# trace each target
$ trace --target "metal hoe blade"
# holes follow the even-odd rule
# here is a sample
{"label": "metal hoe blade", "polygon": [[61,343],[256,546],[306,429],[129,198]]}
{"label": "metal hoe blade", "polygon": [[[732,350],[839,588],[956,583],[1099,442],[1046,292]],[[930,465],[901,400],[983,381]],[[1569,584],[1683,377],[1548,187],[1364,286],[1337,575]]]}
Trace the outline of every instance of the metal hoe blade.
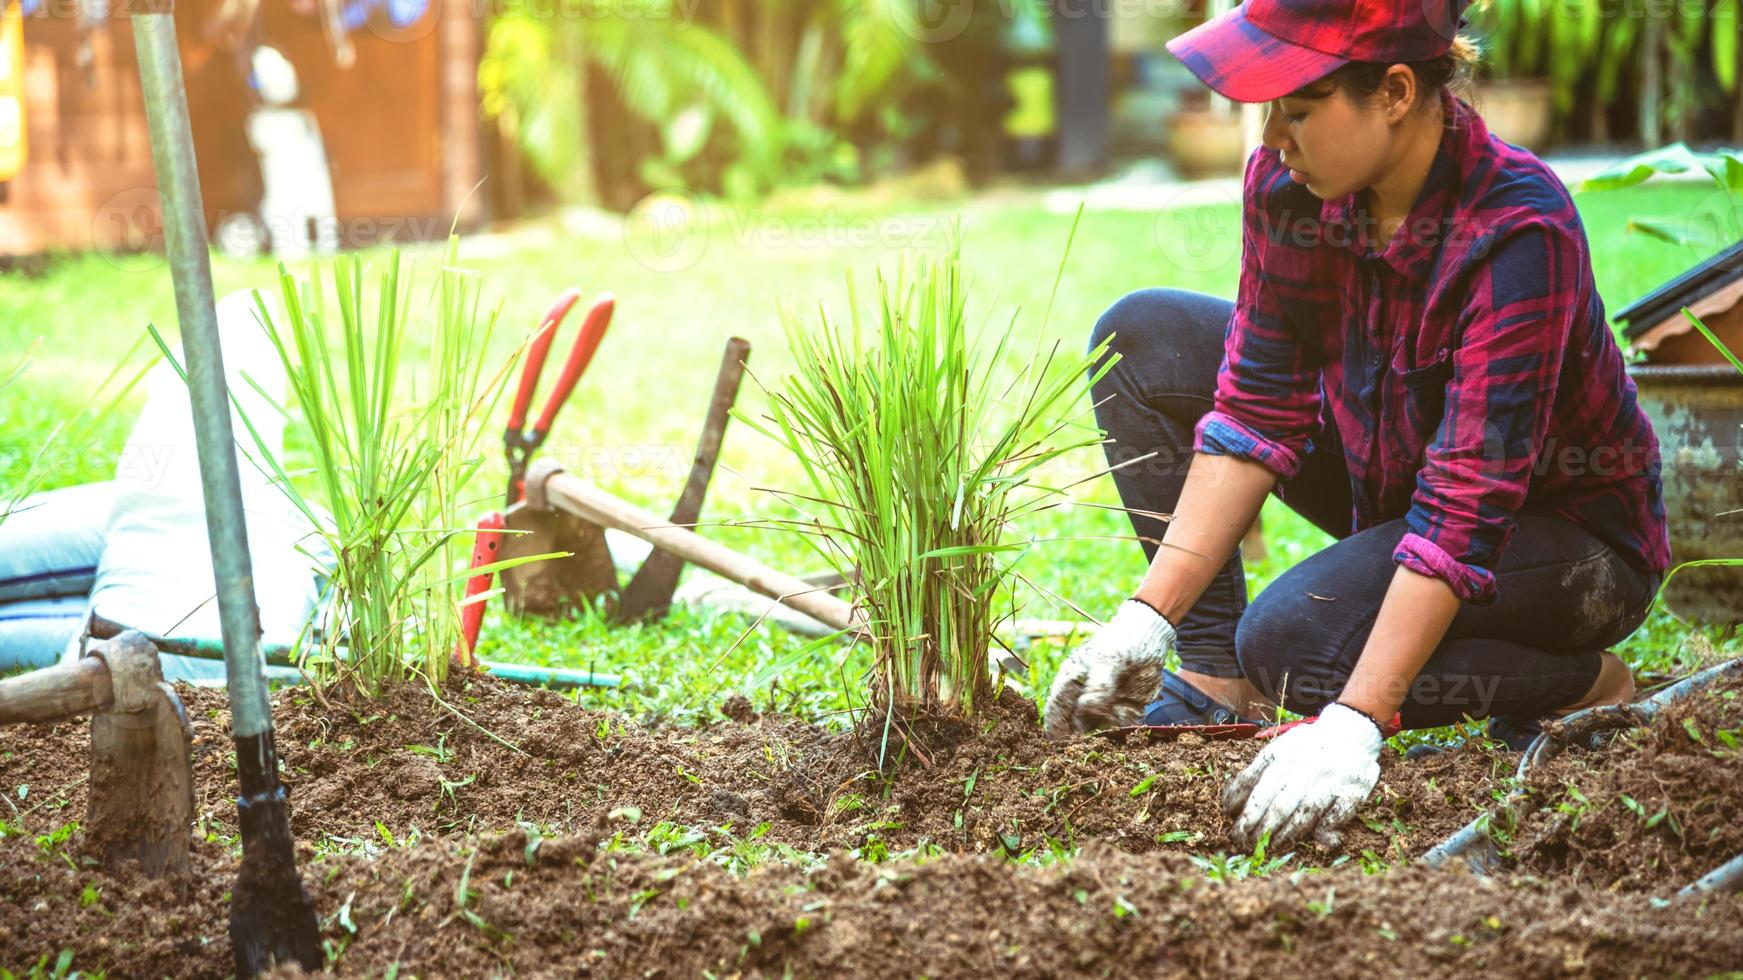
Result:
{"label": "metal hoe blade", "polygon": [[151,878],[188,870],[193,804],[190,755],[191,735],[182,704],[162,678],[157,651],[140,633],[126,632],[109,642],[95,644],[80,658],[0,681],[0,725],[51,722],[92,713],[90,789],[85,827],[86,840],[104,867],[114,870],[133,861]]}
{"label": "metal hoe blade", "polygon": [[130,860],[138,861],[148,876],[187,870],[193,801],[190,753],[191,733],[182,703],[163,680],[156,650],[140,633],[130,631],[113,640],[93,646],[84,656],[102,661],[108,669],[112,694],[109,703],[93,716],[91,736],[91,766],[87,835],[106,868]]}

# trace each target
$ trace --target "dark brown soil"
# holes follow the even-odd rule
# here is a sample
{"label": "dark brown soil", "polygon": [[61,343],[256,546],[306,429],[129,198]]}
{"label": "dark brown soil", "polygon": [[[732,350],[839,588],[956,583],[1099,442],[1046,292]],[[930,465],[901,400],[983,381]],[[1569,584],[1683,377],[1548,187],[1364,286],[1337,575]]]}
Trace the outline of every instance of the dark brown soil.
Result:
{"label": "dark brown soil", "polygon": [[[1507,976],[1706,975],[1743,964],[1743,904],[1731,899],[1661,908],[1642,895],[1593,896],[1571,884],[1530,879],[1485,879],[1413,866],[1371,877],[1347,866],[1323,873],[1215,883],[1183,857],[1089,847],[1073,863],[1043,869],[1009,866],[993,855],[948,855],[923,862],[865,863],[839,853],[812,875],[784,866],[738,878],[711,862],[602,852],[600,833],[539,841],[517,831],[468,844],[427,842],[373,859],[333,858],[316,865],[312,886],[334,971],[353,976],[499,976],[503,975],[901,977],[1201,976],[1278,977],[1311,965],[1317,975],[1449,976],[1487,970]],[[231,968],[224,924],[225,853],[202,845],[194,878],[177,886],[78,873],[57,862],[36,862],[11,840],[0,843],[12,895],[0,941],[8,951],[77,949],[74,966],[107,966],[113,975],[225,976]],[[79,908],[81,888],[100,881],[97,900]]]}
{"label": "dark brown soil", "polygon": [[[1700,974],[1743,965],[1743,900],[1664,908],[1654,902],[1743,846],[1717,815],[1738,813],[1736,756],[1712,757],[1726,721],[1692,714],[1705,745],[1668,719],[1640,740],[1577,759],[1588,799],[1627,792],[1651,813],[1670,800],[1684,838],[1707,833],[1699,849],[1654,827],[1634,836],[1663,845],[1648,864],[1610,862],[1610,850],[1637,851],[1621,821],[1587,819],[1561,843],[1525,824],[1512,849],[1537,878],[1480,879],[1413,866],[1369,877],[1361,869],[1419,854],[1486,806],[1518,757],[1469,748],[1418,761],[1385,758],[1381,786],[1338,851],[1306,849],[1266,877],[1218,884],[1185,856],[1229,849],[1216,799],[1224,778],[1257,750],[1253,742],[1045,743],[1028,704],[1005,705],[965,738],[928,744],[929,767],[909,759],[889,778],[876,775],[872,747],[795,720],[758,717],[743,703],[722,706],[740,721],[653,731],[552,695],[470,678],[450,686],[440,704],[418,689],[376,702],[315,703],[305,691],[278,694],[274,714],[304,869],[338,973],[380,975],[398,962],[400,976],[523,974],[877,976],[1271,974],[1310,963],[1385,972]],[[22,832],[0,837],[0,965],[16,971],[71,949],[75,968],[125,975],[225,976],[231,966],[225,915],[235,874],[234,775],[222,692],[182,689],[196,731],[195,788],[200,830],[191,876],[166,883],[90,869],[78,833],[53,835],[84,816],[89,723],[9,729],[0,757],[1,819]],[[752,847],[804,851],[738,878],[726,866]],[[1046,868],[1012,865],[1008,857],[1082,844],[1077,859]]]}
{"label": "dark brown soil", "polygon": [[[620,807],[635,807],[649,818],[712,828],[728,824],[740,837],[767,823],[764,839],[811,851],[864,846],[871,836],[892,852],[930,844],[947,851],[1021,850],[1094,837],[1127,851],[1213,852],[1228,846],[1217,796],[1225,777],[1253,756],[1257,743],[1196,740],[1119,745],[1095,736],[1058,746],[1043,739],[1027,702],[1002,703],[981,729],[933,753],[930,768],[908,760],[887,780],[875,772],[876,747],[791,719],[756,718],[698,728],[645,729],[617,715],[581,709],[559,695],[473,679],[444,692],[445,708],[420,687],[377,701],[316,702],[304,691],[279,692],[274,703],[279,745],[298,838],[376,839],[384,828],[398,837],[503,829],[528,821],[551,833],[573,832]],[[1469,750],[1408,762],[1388,753],[1380,786],[1340,851],[1402,857],[1419,853],[1480,812],[1496,775],[1511,771],[1513,757]],[[29,783],[42,800],[57,794],[75,819],[84,812],[88,723],[22,728],[11,758],[0,759],[0,783]],[[194,729],[196,814],[218,835],[234,834],[234,768],[223,692],[183,688]]]}
{"label": "dark brown soil", "polygon": [[1510,849],[1522,867],[1603,889],[1650,890],[1691,882],[1743,851],[1743,689],[1733,688],[1699,695],[1672,706],[1647,729],[1624,735],[1599,752],[1569,752],[1530,778],[1533,811],[1521,823]]}

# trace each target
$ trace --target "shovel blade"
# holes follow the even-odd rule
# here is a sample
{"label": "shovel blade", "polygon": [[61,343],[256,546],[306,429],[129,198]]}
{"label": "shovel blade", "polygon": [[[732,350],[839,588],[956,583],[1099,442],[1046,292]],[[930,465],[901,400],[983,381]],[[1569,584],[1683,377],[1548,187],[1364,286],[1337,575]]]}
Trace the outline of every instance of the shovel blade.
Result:
{"label": "shovel blade", "polygon": [[275,785],[270,791],[238,800],[244,852],[231,903],[229,925],[237,977],[252,977],[294,961],[310,972],[320,969],[324,961],[319,939],[319,929],[312,901],[304,889],[296,866],[293,842],[290,836],[287,795],[282,785]]}

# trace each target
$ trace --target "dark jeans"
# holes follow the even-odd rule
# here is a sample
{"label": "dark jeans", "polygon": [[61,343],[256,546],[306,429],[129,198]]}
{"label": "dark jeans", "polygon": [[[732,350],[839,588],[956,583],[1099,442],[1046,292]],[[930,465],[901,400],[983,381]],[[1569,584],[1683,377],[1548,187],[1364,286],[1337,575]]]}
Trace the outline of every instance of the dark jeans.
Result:
{"label": "dark jeans", "polygon": [[[1636,570],[1604,543],[1572,523],[1546,515],[1525,513],[1495,570],[1499,598],[1489,606],[1463,605],[1442,642],[1408,691],[1402,712],[1406,727],[1426,727],[1493,715],[1536,718],[1581,700],[1599,675],[1601,650],[1630,636],[1649,611],[1660,576]],[[1274,491],[1285,504],[1338,541],[1283,573],[1248,606],[1241,554],[1232,555],[1191,611],[1177,625],[1182,668],[1217,677],[1243,677],[1293,711],[1313,713],[1336,698],[1359,657],[1396,569],[1391,557],[1406,528],[1400,518],[1352,533],[1352,488],[1334,431],[1315,437],[1297,474]],[[1191,460],[1194,425],[1211,407],[1231,303],[1184,290],[1148,289],[1131,293],[1112,306],[1094,327],[1092,346],[1110,335],[1121,359],[1093,389],[1097,420],[1110,437],[1106,450],[1110,465],[1155,452],[1155,457],[1112,474],[1127,509],[1172,513]],[[1165,526],[1154,517],[1131,516],[1148,558],[1153,558]]]}

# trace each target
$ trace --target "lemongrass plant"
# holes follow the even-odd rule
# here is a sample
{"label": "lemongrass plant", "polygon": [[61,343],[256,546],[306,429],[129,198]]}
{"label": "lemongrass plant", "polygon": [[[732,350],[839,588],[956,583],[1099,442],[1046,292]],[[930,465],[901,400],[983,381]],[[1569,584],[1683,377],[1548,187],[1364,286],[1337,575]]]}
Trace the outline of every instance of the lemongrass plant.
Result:
{"label": "lemongrass plant", "polygon": [[410,276],[402,281],[399,251],[388,252],[371,296],[363,263],[357,255],[341,257],[333,266],[333,294],[338,316],[330,322],[318,266],[306,281],[278,268],[284,322],[275,321],[267,303],[256,293],[257,313],[283,364],[289,387],[286,440],[313,456],[308,493],[257,435],[256,447],[274,482],[320,533],[333,556],[332,594],[315,625],[319,648],[304,663],[318,683],[345,683],[371,696],[415,678],[439,685],[460,632],[459,607],[465,571],[460,538],[467,534],[462,493],[483,461],[478,445],[485,419],[503,388],[507,364],[493,374],[485,371],[485,354],[501,308],[481,312],[478,274],[458,266],[458,240],[451,238],[426,310],[414,310]]}
{"label": "lemongrass plant", "polygon": [[1024,513],[1059,503],[1065,491],[1036,482],[1043,468],[1067,453],[1101,442],[1078,396],[1116,360],[1102,346],[1083,355],[1042,341],[1039,329],[1026,360],[1018,351],[1017,314],[1002,326],[988,322],[983,337],[970,329],[959,237],[941,255],[905,257],[893,280],[878,272],[871,324],[864,322],[849,275],[850,324],[843,330],[820,308],[815,328],[789,308],[781,311],[797,368],[769,393],[768,417],[744,420],[773,438],[796,458],[808,479],[809,492],[784,494],[804,516],[775,524],[807,533],[807,540],[854,585],[854,601],[872,649],[872,701],[883,710],[882,752],[888,750],[892,718],[928,708],[950,715],[974,715],[995,693],[988,658],[995,639],[995,594],[1012,583],[1018,561],[1034,544],[1014,527]]}

